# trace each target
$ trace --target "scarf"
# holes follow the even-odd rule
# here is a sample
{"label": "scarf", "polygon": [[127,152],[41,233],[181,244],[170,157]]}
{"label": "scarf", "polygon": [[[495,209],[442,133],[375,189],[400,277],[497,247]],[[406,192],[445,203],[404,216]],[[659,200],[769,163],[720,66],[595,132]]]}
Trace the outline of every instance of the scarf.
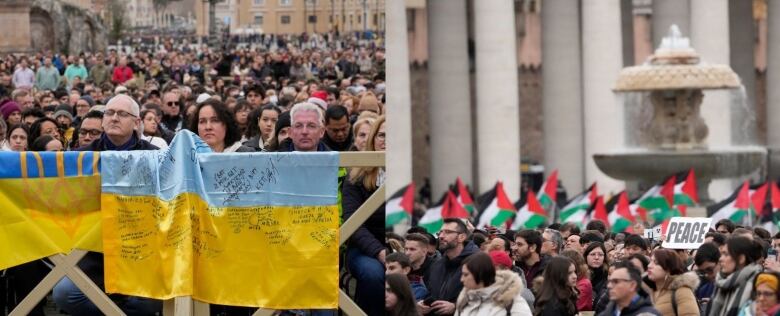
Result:
{"label": "scarf", "polygon": [[713,298],[709,304],[708,311],[711,311],[710,315],[732,315],[731,309],[738,309],[741,304],[749,299],[752,293],[752,288],[751,281],[757,273],[761,271],[762,267],[755,263],[751,263],[743,268],[725,277],[718,274],[715,283],[715,292]]}

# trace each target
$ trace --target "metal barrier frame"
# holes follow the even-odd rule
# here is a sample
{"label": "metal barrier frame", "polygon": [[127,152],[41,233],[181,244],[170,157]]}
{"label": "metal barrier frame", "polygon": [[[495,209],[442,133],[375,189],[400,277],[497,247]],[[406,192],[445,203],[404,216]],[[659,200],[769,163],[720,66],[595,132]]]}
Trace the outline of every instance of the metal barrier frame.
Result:
{"label": "metal barrier frame", "polygon": [[[125,315],[117,305],[82,271],[78,268],[77,264],[88,252],[84,250],[74,249],[68,255],[60,254],[48,256],[55,266],[19,304],[12,310],[9,316],[20,316],[27,315],[53,288],[64,276],[68,276],[75,285],[106,315]],[[383,184],[373,193],[349,219],[342,224],[339,230],[339,246],[343,245],[360,226],[364,223],[385,200],[385,185]],[[163,316],[209,316],[209,304],[195,300],[188,296],[163,301]],[[385,152],[344,152],[339,154],[339,167],[385,167]],[[343,290],[339,289],[339,308],[349,316],[365,316],[366,314]],[[275,310],[260,308],[252,315],[257,316],[269,316],[274,314]]]}

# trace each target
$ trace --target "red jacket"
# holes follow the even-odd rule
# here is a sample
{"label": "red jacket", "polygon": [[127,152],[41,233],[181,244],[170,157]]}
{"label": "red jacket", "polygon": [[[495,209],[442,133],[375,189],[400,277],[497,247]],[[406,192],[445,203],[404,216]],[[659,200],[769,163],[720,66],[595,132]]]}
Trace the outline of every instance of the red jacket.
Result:
{"label": "red jacket", "polygon": [[576,304],[578,311],[593,311],[593,290],[591,282],[589,278],[585,277],[577,281],[576,286],[579,291],[579,295]]}
{"label": "red jacket", "polygon": [[133,78],[133,72],[131,68],[127,66],[121,67],[123,66],[118,66],[114,68],[114,69],[111,81],[116,84],[122,84],[129,80]]}

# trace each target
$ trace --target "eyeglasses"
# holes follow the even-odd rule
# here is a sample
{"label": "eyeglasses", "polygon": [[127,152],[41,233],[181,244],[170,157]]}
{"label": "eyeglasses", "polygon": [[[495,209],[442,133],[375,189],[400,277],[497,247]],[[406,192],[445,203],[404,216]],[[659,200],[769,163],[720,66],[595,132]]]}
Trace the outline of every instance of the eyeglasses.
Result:
{"label": "eyeglasses", "polygon": [[136,117],[136,115],[130,113],[122,110],[117,110],[109,109],[104,112],[104,117],[112,117],[116,114],[117,115],[121,118]]}
{"label": "eyeglasses", "polygon": [[608,282],[613,285],[616,285],[621,282],[630,282],[634,280],[628,279],[624,279],[614,278],[612,279],[608,279]]}
{"label": "eyeglasses", "polygon": [[80,129],[79,131],[79,135],[84,136],[85,136],[88,134],[94,137],[100,136],[102,133],[102,131],[101,130],[91,129]]}
{"label": "eyeglasses", "polygon": [[167,105],[170,106],[178,106],[179,104],[179,102],[171,101],[173,102],[167,102]]}
{"label": "eyeglasses", "polygon": [[451,230],[443,229],[438,232],[439,235],[444,234],[460,234],[461,232]]}

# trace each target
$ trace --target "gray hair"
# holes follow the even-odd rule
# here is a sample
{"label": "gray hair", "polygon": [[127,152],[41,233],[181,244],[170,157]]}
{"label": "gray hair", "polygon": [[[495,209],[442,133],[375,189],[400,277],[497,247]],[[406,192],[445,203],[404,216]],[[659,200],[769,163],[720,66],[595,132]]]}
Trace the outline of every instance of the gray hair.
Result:
{"label": "gray hair", "polygon": [[324,118],[324,114],[321,108],[313,103],[306,102],[302,102],[294,105],[290,112],[291,121],[291,125],[295,125],[295,115],[299,112],[316,112],[318,116],[318,120],[323,127],[325,122]]}
{"label": "gray hair", "polygon": [[557,230],[556,230],[548,228],[544,230],[544,233],[547,233],[551,235],[551,241],[554,243],[555,247],[555,252],[559,254],[563,247],[563,241],[561,233]]}
{"label": "gray hair", "polygon": [[130,113],[134,115],[135,117],[139,117],[140,115],[140,107],[136,101],[131,97],[127,95],[123,94],[118,94],[113,97],[106,103],[106,107],[114,102],[121,101],[118,99],[122,99],[129,100],[130,104]]}

